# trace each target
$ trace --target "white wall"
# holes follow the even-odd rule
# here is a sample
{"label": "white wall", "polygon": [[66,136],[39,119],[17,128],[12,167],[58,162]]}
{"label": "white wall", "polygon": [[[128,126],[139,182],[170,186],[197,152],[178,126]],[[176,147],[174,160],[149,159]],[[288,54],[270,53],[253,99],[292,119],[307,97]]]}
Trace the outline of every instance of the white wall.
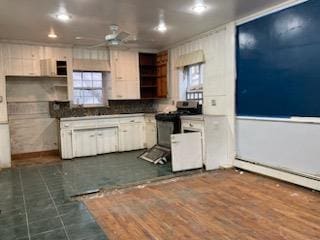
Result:
{"label": "white wall", "polygon": [[[223,164],[224,167],[228,167],[232,166],[235,154],[234,147],[234,135],[235,99],[235,27],[234,23],[230,23],[210,32],[209,33],[194,40],[188,41],[170,49],[170,75],[168,84],[169,92],[169,98],[159,104],[159,110],[162,111],[168,107],[172,108],[177,100],[179,100],[179,70],[174,66],[179,56],[199,50],[203,50],[205,55],[204,78],[204,107],[203,105],[204,114],[211,115],[223,115],[227,116],[228,122],[226,131],[228,132],[228,146],[229,161]],[[215,101],[216,105],[211,104]]]}
{"label": "white wall", "polygon": [[254,118],[239,117],[237,120],[237,157],[242,160],[258,163],[263,165],[285,170],[299,174],[310,175],[320,178],[320,164],[319,160],[320,152],[319,144],[320,134],[320,123],[312,123],[307,120],[299,122],[289,119],[276,119]]}

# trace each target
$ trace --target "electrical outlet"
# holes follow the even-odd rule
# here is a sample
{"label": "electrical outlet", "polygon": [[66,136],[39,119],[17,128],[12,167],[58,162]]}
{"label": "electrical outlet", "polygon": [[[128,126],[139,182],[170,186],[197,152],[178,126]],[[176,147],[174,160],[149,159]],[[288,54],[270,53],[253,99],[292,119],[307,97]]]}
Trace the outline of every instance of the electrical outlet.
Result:
{"label": "electrical outlet", "polygon": [[211,102],[211,106],[216,106],[217,104],[216,105],[216,100],[212,99]]}

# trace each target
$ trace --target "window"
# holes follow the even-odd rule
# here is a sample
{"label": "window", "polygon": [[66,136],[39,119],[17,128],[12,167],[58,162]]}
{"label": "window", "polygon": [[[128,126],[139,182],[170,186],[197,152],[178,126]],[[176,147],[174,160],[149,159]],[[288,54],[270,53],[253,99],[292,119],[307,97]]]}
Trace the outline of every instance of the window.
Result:
{"label": "window", "polygon": [[186,100],[195,100],[199,102],[199,104],[203,104],[203,78],[202,74],[203,70],[203,64],[194,64],[196,65],[192,65],[184,67],[184,71],[183,76],[184,74],[184,80],[186,83]]}
{"label": "window", "polygon": [[75,104],[84,105],[103,105],[104,103],[104,99],[103,94],[104,96],[103,83],[103,76],[102,72],[83,72],[75,71],[74,73],[73,71],[74,97],[74,102]]}

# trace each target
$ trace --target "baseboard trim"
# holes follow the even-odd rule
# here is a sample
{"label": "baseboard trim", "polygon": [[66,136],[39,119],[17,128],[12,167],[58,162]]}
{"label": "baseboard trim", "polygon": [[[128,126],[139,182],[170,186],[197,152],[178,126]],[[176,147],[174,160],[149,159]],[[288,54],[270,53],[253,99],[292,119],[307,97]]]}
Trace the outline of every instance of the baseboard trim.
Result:
{"label": "baseboard trim", "polygon": [[278,169],[273,168],[250,162],[238,159],[236,159],[234,163],[234,166],[241,169],[261,174],[267,176],[282,180],[288,182],[308,188],[320,191],[320,179],[312,178],[305,176],[300,175]]}
{"label": "baseboard trim", "polygon": [[59,150],[50,150],[48,151],[34,152],[28,153],[14,154],[10,157],[12,157],[12,160],[22,160],[30,158],[39,158],[45,156],[59,156]]}

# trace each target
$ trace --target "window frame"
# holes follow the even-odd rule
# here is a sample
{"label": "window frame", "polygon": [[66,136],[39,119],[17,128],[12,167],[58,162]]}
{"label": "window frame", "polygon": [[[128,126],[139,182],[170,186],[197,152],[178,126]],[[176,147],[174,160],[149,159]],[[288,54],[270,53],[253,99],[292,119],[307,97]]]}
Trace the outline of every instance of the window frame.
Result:
{"label": "window frame", "polygon": [[[101,71],[86,71],[74,70],[73,73],[73,105],[79,106],[92,107],[97,107],[106,106],[107,104],[106,98],[105,83],[105,73]],[[79,103],[75,101],[75,90],[84,91],[100,91],[102,92],[101,99],[101,103],[99,103],[85,104],[84,101],[85,96],[80,96],[81,100],[82,98],[82,103]],[[85,73],[92,73],[90,74],[96,73],[100,73],[101,75],[101,80],[95,80],[91,78],[91,80],[86,80],[92,82],[92,87],[83,87],[85,86],[79,87],[75,87],[75,81],[80,80],[74,78],[74,73],[81,73],[81,81],[85,81],[83,75]],[[94,81],[101,81],[101,87],[94,87],[93,85]]]}
{"label": "window frame", "polygon": [[[204,65],[203,63],[199,63],[197,64],[189,65],[184,67],[183,70],[183,77],[187,82],[185,92],[185,96],[186,100],[193,100],[198,101],[201,106],[203,103],[203,79]],[[199,81],[198,88],[194,89],[190,89],[191,81],[191,68],[197,66],[198,66],[199,70]]]}

